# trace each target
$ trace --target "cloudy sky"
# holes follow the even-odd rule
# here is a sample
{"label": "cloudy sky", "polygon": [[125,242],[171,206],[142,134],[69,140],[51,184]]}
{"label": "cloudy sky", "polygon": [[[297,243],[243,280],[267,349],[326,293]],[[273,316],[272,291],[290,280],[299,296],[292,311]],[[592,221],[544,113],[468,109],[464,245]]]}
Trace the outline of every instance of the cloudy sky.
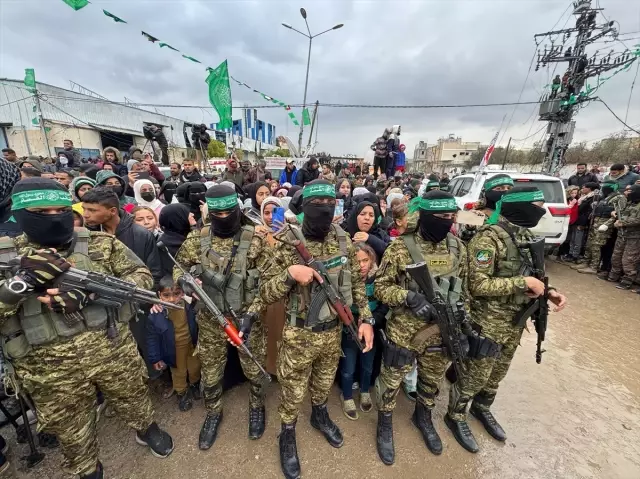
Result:
{"label": "cloudy sky", "polygon": [[[60,0],[0,0],[0,77],[23,78],[25,68],[34,67],[39,81],[67,88],[71,79],[117,102],[127,98],[142,103],[208,105],[205,65],[214,67],[227,58],[231,75],[280,100],[293,104],[302,102],[308,42],[304,37],[280,25],[284,22],[306,31],[298,9],[305,6],[312,34],[342,23],[344,27],[313,40],[308,102],[358,104],[429,105],[508,102],[517,101],[535,48],[533,34],[575,24],[567,9],[569,0],[441,0],[425,1],[272,0],[248,1],[190,0],[96,1],[76,13]],[[514,107],[411,110],[405,109],[319,109],[319,149],[336,155],[348,153],[363,154],[385,127],[401,123],[403,141],[411,153],[418,140],[434,141],[453,132],[469,141],[489,142],[506,114],[506,127]],[[600,104],[594,103],[578,114],[576,140],[594,140],[625,128]],[[640,3],[627,0],[600,0],[607,17],[619,21],[621,32],[640,32]],[[629,72],[619,75],[600,90],[600,96],[624,119],[636,65]],[[506,145],[509,136],[520,139],[541,129],[532,105],[517,108],[501,144]],[[297,132],[282,109],[259,109],[258,116],[297,140]],[[536,100],[553,71],[545,68],[530,74],[521,101]],[[214,110],[162,108],[165,113],[188,120],[208,123],[218,121]],[[232,82],[233,105],[269,105],[260,96]],[[179,54],[146,42],[140,33],[141,29],[203,62],[204,66],[182,59]],[[636,85],[628,114],[628,125],[640,126],[640,85]],[[602,52],[625,48],[618,43],[598,43],[591,48]],[[101,13],[103,8],[129,22],[125,24],[115,23]],[[628,47],[640,42],[640,33],[625,36]],[[543,133],[514,145],[527,147]],[[234,110],[234,118],[240,118],[240,110]]]}

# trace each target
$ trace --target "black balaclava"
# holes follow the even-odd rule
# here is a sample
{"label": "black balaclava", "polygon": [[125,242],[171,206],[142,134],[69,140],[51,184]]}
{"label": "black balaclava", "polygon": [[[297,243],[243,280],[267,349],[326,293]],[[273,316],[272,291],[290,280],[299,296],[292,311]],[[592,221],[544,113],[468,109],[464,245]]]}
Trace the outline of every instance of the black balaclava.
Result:
{"label": "black balaclava", "polygon": [[171,204],[174,196],[178,187],[177,183],[171,182],[165,182],[161,190],[159,195],[161,200],[163,199],[167,205]]}
{"label": "black balaclava", "polygon": [[540,201],[544,201],[544,195],[537,187],[531,186],[518,186],[506,192],[496,206],[496,210],[488,222],[494,225],[493,221],[496,221],[497,215],[501,215],[510,222],[518,226],[526,228],[531,228],[535,227],[546,212],[546,208],[535,205],[534,202]]}
{"label": "black balaclava", "polygon": [[185,195],[185,199],[184,203],[189,205],[191,213],[193,213],[195,218],[199,221],[201,218],[201,201],[204,202],[205,200],[206,186],[201,182],[198,181],[189,183],[189,186]]}
{"label": "black balaclava", "polygon": [[494,191],[493,188],[500,186],[509,185],[513,186],[514,184],[513,180],[508,174],[498,174],[487,180],[484,185],[484,194],[486,207],[492,210],[495,210],[497,202],[501,199],[505,192],[506,191]]}
{"label": "black balaclava", "polygon": [[297,192],[302,190],[302,187],[298,185],[294,185],[290,187],[287,193],[288,198],[289,197],[293,197],[295,194]]}
{"label": "black balaclava", "polygon": [[307,238],[317,241],[323,241],[326,237],[330,230],[335,209],[335,204],[331,204],[315,205],[311,203],[313,199],[324,198],[335,199],[335,186],[322,178],[311,182],[304,186],[302,195],[303,199],[303,204],[302,209],[304,216],[302,227],[303,235]]}
{"label": "black balaclava", "polygon": [[[229,238],[234,236],[241,228],[241,214],[240,207],[238,203],[238,196],[235,190],[229,187],[221,185],[215,185],[208,189],[205,196],[211,222],[213,234],[218,237],[223,238]],[[216,213],[230,211],[229,215],[223,218],[216,215]]]}
{"label": "black balaclava", "polygon": [[607,197],[614,192],[618,190],[619,185],[616,182],[612,181],[605,181],[602,185],[601,191],[602,193],[602,197],[605,198]]}
{"label": "black balaclava", "polygon": [[260,187],[268,187],[267,183],[263,181],[259,181],[246,186],[245,189],[246,195],[250,198],[252,207],[260,212],[260,206],[257,202],[256,196],[258,191]]}
{"label": "black balaclava", "polygon": [[445,219],[434,216],[434,214],[441,213],[456,213],[458,209],[454,197],[449,193],[438,190],[433,190],[426,193],[420,198],[416,198],[412,200],[409,207],[410,211],[419,208],[419,234],[425,240],[437,244],[444,240],[450,231],[454,221],[453,219]]}
{"label": "black balaclava", "polygon": [[[30,240],[45,247],[63,247],[71,241],[74,231],[74,217],[71,209],[72,199],[68,190],[62,185],[51,179],[37,178],[28,178],[17,182],[12,191],[12,212],[17,224]],[[68,211],[56,214],[35,213],[26,209],[32,207],[52,207],[54,206],[69,206]]]}
{"label": "black balaclava", "polygon": [[293,196],[290,202],[289,203],[289,210],[290,210],[296,215],[298,215],[302,213],[302,202],[303,198],[302,195],[302,191],[300,188]]}
{"label": "black balaclava", "polygon": [[188,182],[186,183],[180,184],[177,188],[175,192],[175,198],[176,196],[178,202],[180,203],[189,204],[188,193],[191,184],[192,183]]}
{"label": "black balaclava", "polygon": [[636,184],[630,187],[630,191],[631,191],[627,197],[629,201],[630,202],[635,204],[640,203],[640,185]]}

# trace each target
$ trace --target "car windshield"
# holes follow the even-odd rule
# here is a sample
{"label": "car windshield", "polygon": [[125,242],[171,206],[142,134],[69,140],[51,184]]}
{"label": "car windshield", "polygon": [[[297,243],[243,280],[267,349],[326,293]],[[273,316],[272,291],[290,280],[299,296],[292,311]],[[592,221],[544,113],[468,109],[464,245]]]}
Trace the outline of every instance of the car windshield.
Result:
{"label": "car windshield", "polygon": [[514,179],[516,186],[532,186],[536,187],[542,191],[544,195],[546,203],[565,203],[565,196],[561,181],[551,180],[541,180],[519,179]]}

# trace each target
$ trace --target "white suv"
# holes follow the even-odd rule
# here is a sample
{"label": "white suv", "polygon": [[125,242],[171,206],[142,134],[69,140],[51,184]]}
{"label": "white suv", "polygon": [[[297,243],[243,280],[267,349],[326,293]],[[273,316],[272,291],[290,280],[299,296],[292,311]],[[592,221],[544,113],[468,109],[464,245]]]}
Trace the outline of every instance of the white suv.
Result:
{"label": "white suv", "polygon": [[455,177],[450,181],[448,191],[454,195],[459,209],[471,210],[480,197],[480,193],[486,180],[498,174],[505,173],[512,177],[516,186],[521,185],[535,186],[544,192],[546,213],[536,227],[532,229],[534,234],[545,237],[545,242],[548,247],[559,246],[564,242],[568,234],[570,209],[566,201],[564,187],[561,179],[542,174],[528,173],[521,173],[513,171],[497,170],[485,170],[476,184],[475,181],[475,173],[466,174]]}

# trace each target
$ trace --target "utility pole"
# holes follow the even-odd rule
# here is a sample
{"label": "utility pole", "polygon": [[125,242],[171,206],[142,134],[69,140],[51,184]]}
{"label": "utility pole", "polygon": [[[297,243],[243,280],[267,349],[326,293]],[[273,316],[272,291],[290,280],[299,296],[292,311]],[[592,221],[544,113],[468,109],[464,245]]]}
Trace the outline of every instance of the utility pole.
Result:
{"label": "utility pole", "polygon": [[511,142],[512,141],[512,137],[510,137],[506,148],[505,155],[503,159],[503,161],[501,169],[504,170],[505,170],[505,166],[507,161],[508,156]]}
{"label": "utility pole", "polygon": [[313,113],[311,124],[309,137],[307,146],[307,150],[309,150],[310,149],[313,135],[314,129],[316,122],[317,114],[319,105],[319,101],[316,101]]}
{"label": "utility pole", "polygon": [[[615,21],[600,20],[598,14],[604,9],[592,8],[591,0],[578,0],[573,2],[573,13],[576,17],[575,27],[542,33],[534,36],[537,45],[540,45],[539,39],[548,37],[550,44],[544,46],[544,51],[538,50],[536,71],[552,63],[568,62],[568,66],[561,79],[559,74],[553,80],[550,93],[545,93],[541,99],[539,114],[539,121],[548,121],[547,132],[548,137],[541,148],[545,155],[542,171],[549,174],[555,174],[564,165],[564,155],[572,139],[576,123],[572,119],[575,112],[594,99],[592,95],[599,85],[594,88],[587,84],[587,79],[601,74],[609,70],[622,68],[627,66],[637,59],[629,50],[617,53],[607,47],[608,53],[598,55],[598,51],[587,53],[586,48],[598,40],[605,38],[615,40],[619,33],[614,26]],[[573,35],[576,40],[572,46],[567,44]]]}

